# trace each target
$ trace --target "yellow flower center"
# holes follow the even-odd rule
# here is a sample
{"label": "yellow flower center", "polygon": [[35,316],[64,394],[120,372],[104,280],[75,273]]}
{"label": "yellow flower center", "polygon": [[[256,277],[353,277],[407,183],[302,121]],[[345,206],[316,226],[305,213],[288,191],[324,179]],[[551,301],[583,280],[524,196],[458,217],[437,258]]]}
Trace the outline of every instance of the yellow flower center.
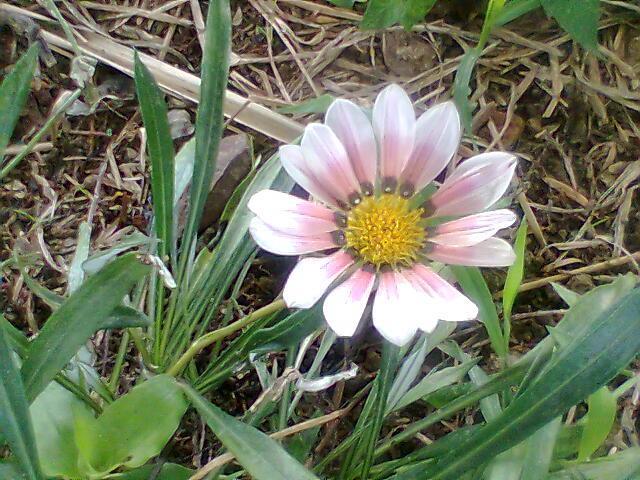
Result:
{"label": "yellow flower center", "polygon": [[425,245],[425,230],[420,224],[423,208],[412,209],[407,199],[395,194],[385,194],[379,197],[364,197],[361,202],[350,210],[348,214],[345,232],[346,246],[352,249],[366,262],[373,264],[377,267],[384,265],[396,266],[401,265],[409,265],[415,262],[419,251]]}

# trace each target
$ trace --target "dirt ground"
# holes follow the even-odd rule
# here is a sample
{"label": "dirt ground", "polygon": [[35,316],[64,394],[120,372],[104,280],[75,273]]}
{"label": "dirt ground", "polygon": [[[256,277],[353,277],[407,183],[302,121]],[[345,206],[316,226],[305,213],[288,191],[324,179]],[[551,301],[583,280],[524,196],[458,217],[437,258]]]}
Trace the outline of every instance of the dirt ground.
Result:
{"label": "dirt ground", "polygon": [[[537,11],[494,32],[480,60],[472,81],[472,101],[477,104],[473,119],[473,135],[465,138],[460,153],[464,157],[487,149],[512,150],[520,158],[513,204],[529,221],[525,282],[515,308],[512,347],[515,352],[529,350],[559,318],[564,306],[549,284],[555,281],[581,293],[623,271],[640,271],[640,193],[640,28],[636,12],[618,2],[603,2],[599,57],[581,50],[555,23]],[[357,100],[367,106],[388,82],[401,83],[411,95],[419,112],[450,95],[453,77],[464,51],[476,44],[483,17],[482,3],[470,9],[469,2],[439,2],[423,24],[408,32],[396,27],[381,33],[358,30],[363,8],[358,2],[354,10],[339,9],[324,1],[290,0],[243,0],[232,2],[234,54],[228,88],[251,102],[279,111],[325,94]],[[148,231],[150,215],[148,176],[132,80],[118,68],[98,63],[89,94],[42,139],[37,148],[0,186],[0,262],[10,258],[14,249],[31,256],[30,276],[60,295],[65,292],[65,275],[75,248],[79,224],[89,218],[93,221],[92,251],[107,247],[132,230]],[[201,54],[199,31],[202,13],[197,2],[185,0],[59,2],[61,12],[74,30],[107,36],[122,46],[133,47],[197,77]],[[230,119],[222,154],[228,167],[222,175],[238,177],[224,190],[214,190],[203,227],[208,238],[214,237],[222,204],[251,163],[271,155],[280,144],[269,128],[250,129]],[[74,87],[69,75],[71,50],[51,45],[51,51],[42,55],[39,74],[12,144],[27,141],[46,119],[59,96]],[[22,17],[0,10],[0,73],[9,70],[30,41],[46,42],[46,32],[64,36],[40,4],[14,0],[6,3],[21,10]],[[0,307],[14,324],[34,334],[48,314],[48,307],[33,294],[18,271],[6,268],[0,286]],[[266,255],[256,260],[242,297],[249,308],[270,301],[280,286],[289,265]],[[191,138],[196,104],[176,94],[168,96],[177,146]],[[486,336],[480,325],[455,333],[465,349],[489,351]],[[349,353],[369,372],[375,370],[377,354],[365,337]],[[236,385],[237,413],[259,392],[249,379]],[[113,353],[109,335],[96,339],[105,372]],[[493,291],[499,292],[504,280],[504,270],[488,273]],[[285,114],[302,124],[322,118],[314,113]],[[340,391],[325,401],[339,404]]]}

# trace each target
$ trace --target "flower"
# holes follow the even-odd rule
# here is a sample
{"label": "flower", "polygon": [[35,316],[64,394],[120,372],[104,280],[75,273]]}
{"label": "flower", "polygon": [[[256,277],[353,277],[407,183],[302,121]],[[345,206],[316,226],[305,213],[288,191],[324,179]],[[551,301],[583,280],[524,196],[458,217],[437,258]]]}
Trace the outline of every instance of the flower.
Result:
{"label": "flower", "polygon": [[300,146],[287,145],[280,148],[281,161],[288,174],[318,202],[310,201],[276,191],[264,190],[256,193],[249,201],[249,208],[257,216],[251,220],[250,231],[257,244],[268,251],[283,255],[301,255],[323,252],[320,256],[303,256],[291,272],[283,291],[284,302],[291,308],[310,308],[328,292],[323,304],[323,313],[330,327],[340,336],[354,335],[371,295],[373,324],[386,339],[397,345],[405,345],[418,330],[432,332],[440,320],[457,322],[475,319],[478,312],[476,305],[434,271],[429,262],[475,266],[507,266],[513,262],[515,255],[509,243],[494,236],[499,230],[513,225],[517,218],[510,210],[487,211],[505,192],[515,171],[516,161],[514,155],[498,152],[480,154],[462,162],[425,202],[421,193],[445,168],[457,150],[461,135],[459,115],[453,103],[447,102],[434,106],[416,120],[411,100],[398,85],[390,85],[380,93],[373,108],[372,120],[354,103],[339,98],[328,110],[324,124],[313,123],[306,127]]}

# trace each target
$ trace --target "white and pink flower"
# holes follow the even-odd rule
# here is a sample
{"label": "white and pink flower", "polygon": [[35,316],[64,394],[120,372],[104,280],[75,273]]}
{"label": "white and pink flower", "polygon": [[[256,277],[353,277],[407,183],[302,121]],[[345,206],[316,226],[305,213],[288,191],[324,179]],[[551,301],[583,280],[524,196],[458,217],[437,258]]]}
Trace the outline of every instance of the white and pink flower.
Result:
{"label": "white and pink flower", "polygon": [[495,152],[478,155],[460,163],[428,199],[417,195],[440,175],[457,151],[461,134],[459,115],[453,103],[447,102],[434,106],[416,120],[411,100],[399,86],[391,85],[382,91],[375,102],[371,121],[360,107],[346,100],[336,100],[328,110],[324,124],[311,124],[306,127],[300,146],[287,145],[280,148],[281,161],[288,174],[314,198],[310,201],[272,190],[261,190],[250,199],[249,207],[256,217],[251,220],[250,231],[258,245],[271,252],[283,255],[316,254],[303,257],[290,274],[283,292],[285,303],[292,308],[309,308],[324,296],[323,311],[329,326],[340,336],[354,335],[370,298],[373,294],[372,317],[374,326],[388,340],[397,345],[405,345],[418,330],[432,332],[439,320],[456,322],[476,319],[478,310],[474,303],[441,277],[429,266],[430,262],[459,265],[499,267],[510,265],[516,257],[509,243],[494,236],[500,230],[513,224],[517,217],[509,210],[489,210],[502,196],[508,187],[516,167],[516,158],[511,154]]}

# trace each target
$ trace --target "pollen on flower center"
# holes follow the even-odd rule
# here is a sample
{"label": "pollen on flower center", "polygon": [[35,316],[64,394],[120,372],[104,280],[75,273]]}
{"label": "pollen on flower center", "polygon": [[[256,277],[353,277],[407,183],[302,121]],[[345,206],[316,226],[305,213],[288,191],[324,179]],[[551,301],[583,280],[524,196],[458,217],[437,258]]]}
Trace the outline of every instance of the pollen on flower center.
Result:
{"label": "pollen on flower center", "polygon": [[419,221],[424,210],[411,208],[407,199],[395,194],[385,194],[379,197],[364,197],[362,201],[349,212],[345,231],[346,247],[355,251],[361,259],[378,267],[385,265],[411,265],[416,259],[419,251],[425,244],[425,232]]}

